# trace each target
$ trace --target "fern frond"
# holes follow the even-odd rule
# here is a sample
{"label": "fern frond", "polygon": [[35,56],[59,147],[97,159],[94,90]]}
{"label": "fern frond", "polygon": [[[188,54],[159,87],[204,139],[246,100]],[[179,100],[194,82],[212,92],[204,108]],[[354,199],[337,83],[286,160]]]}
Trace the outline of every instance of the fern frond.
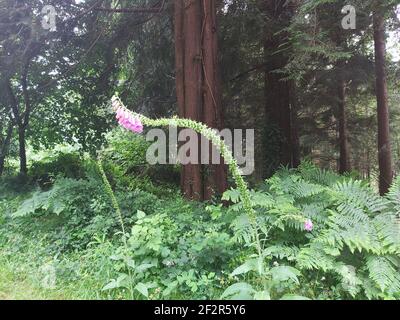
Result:
{"label": "fern frond", "polygon": [[370,278],[371,278],[379,289],[383,292],[387,292],[400,294],[400,276],[398,268],[396,269],[392,262],[386,257],[380,256],[369,256],[367,258],[366,265],[368,269]]}
{"label": "fern frond", "polygon": [[322,270],[326,272],[330,270],[335,269],[336,262],[334,257],[327,254],[324,252],[323,245],[316,243],[312,243],[311,245],[301,248],[298,254],[297,259],[297,264],[300,269],[314,270],[318,270],[318,269]]}

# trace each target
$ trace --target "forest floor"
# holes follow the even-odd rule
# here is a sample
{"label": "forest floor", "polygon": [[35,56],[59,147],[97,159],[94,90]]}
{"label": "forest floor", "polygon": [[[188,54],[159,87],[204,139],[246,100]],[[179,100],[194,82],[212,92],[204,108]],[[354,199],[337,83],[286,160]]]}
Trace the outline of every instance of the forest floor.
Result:
{"label": "forest floor", "polygon": [[0,300],[33,300],[56,299],[62,299],[62,295],[55,294],[50,291],[39,288],[29,281],[28,277],[14,273],[10,265],[8,265],[2,261],[0,263]]}
{"label": "forest floor", "polygon": [[59,285],[55,290],[45,288],[41,286],[28,270],[21,268],[16,261],[5,259],[0,249],[0,300],[56,300],[75,299],[69,292],[65,292]]}

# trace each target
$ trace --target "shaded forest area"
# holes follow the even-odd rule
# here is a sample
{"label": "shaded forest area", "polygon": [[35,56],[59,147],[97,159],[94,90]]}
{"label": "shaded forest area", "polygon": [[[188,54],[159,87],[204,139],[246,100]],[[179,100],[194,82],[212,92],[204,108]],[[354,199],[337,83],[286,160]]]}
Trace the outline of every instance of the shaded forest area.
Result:
{"label": "shaded forest area", "polygon": [[[400,0],[68,0],[0,0],[0,271],[12,278],[14,265],[20,263],[35,270],[34,275],[21,271],[29,285],[36,287],[43,265],[51,267],[57,280],[56,289],[35,293],[44,298],[133,299],[185,298],[320,299],[398,299],[400,295],[399,173],[400,169]],[[255,129],[255,172],[242,182],[231,166],[192,164],[167,166],[146,164],[146,151],[149,146],[143,135],[135,136],[119,128],[110,107],[115,92],[128,110],[152,119],[190,119],[214,129]],[[0,284],[0,297],[7,296]]]}

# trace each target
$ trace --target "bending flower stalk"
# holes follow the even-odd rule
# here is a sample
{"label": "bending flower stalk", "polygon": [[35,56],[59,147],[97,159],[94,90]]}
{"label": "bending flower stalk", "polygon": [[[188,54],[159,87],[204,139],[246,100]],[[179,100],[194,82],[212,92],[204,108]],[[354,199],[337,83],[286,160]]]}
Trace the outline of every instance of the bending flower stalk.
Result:
{"label": "bending flower stalk", "polygon": [[[183,119],[175,117],[169,118],[151,119],[140,114],[132,112],[126,108],[118,97],[114,96],[112,99],[112,107],[116,113],[116,117],[120,125],[129,130],[138,133],[143,132],[143,125],[151,127],[165,127],[170,126],[188,128],[193,130],[206,138],[217,148],[227,164],[240,194],[244,210],[249,220],[252,231],[252,239],[257,250],[260,264],[260,275],[264,269],[263,248],[259,233],[259,228],[257,224],[257,216],[252,204],[250,192],[247,185],[242,176],[238,165],[232,154],[221,137],[212,129],[202,123],[187,119]],[[311,220],[305,221],[305,230],[311,231],[313,227]]]}
{"label": "bending flower stalk", "polygon": [[[250,192],[249,191],[247,185],[242,176],[236,161],[221,137],[212,129],[201,123],[189,119],[169,118],[151,119],[139,114],[132,112],[126,108],[118,97],[114,96],[112,99],[112,106],[116,114],[118,122],[125,128],[137,133],[143,131],[143,124],[152,127],[162,127],[169,126],[189,128],[202,135],[210,141],[219,151],[227,164],[240,193],[244,208],[245,211],[248,215],[252,224],[255,224],[256,215],[251,202]],[[130,124],[135,122],[135,126]]]}

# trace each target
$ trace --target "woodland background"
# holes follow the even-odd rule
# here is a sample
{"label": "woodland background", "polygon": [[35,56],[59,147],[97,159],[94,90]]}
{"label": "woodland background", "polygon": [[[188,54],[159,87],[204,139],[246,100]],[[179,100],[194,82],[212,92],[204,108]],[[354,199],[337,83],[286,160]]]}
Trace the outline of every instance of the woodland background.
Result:
{"label": "woodland background", "polygon": [[[269,262],[271,266],[280,259],[299,270],[286,269],[274,277],[268,296],[276,299],[287,293],[316,298],[398,298],[400,283],[398,276],[398,224],[391,224],[398,213],[398,183],[396,177],[400,169],[400,4],[398,0],[98,0],[73,1],[69,0],[40,1],[0,0],[0,148],[1,258],[5,279],[20,274],[9,269],[18,263],[34,271],[47,262],[57,269],[58,278],[75,279],[81,287],[61,290],[61,298],[70,298],[75,290],[86,298],[133,298],[119,276],[136,277],[121,271],[131,267],[130,260],[116,266],[104,257],[116,257],[123,246],[116,244],[117,225],[93,162],[99,153],[103,154],[107,176],[122,207],[123,219],[132,229],[131,238],[143,245],[138,255],[148,267],[158,259],[164,263],[171,250],[198,257],[190,270],[183,270],[188,262],[180,256],[181,267],[186,278],[177,280],[163,268],[144,276],[153,280],[136,290],[146,297],[220,297],[226,286],[235,282],[223,272],[245,261],[252,254],[232,243],[231,220],[218,221],[224,211],[229,218],[236,212],[226,205],[240,201],[230,187],[234,185],[225,166],[149,166],[143,157],[148,144],[140,137],[133,137],[118,129],[110,108],[110,99],[116,91],[130,109],[153,118],[177,115],[202,122],[213,128],[250,128],[256,131],[256,172],[246,180],[255,191],[255,206],[260,192],[269,215],[299,212],[327,227],[315,239],[299,235],[289,241],[283,229],[274,235],[274,244],[286,247]],[[329,224],[350,212],[353,219],[348,225],[358,224],[365,234],[351,241],[338,231],[346,227],[342,219],[339,229]],[[56,9],[56,30],[48,30],[42,27],[42,8],[49,3]],[[344,29],[341,23],[346,14],[341,9],[350,4],[356,9],[356,29]],[[323,252],[330,257],[311,262],[302,250],[323,250],[314,243],[329,243]],[[387,212],[392,214],[376,232],[362,224]],[[296,281],[287,287],[276,285],[282,278],[286,280],[301,278],[308,284],[297,292]],[[142,228],[148,228],[152,240],[139,238],[142,231],[135,229],[136,213],[138,220],[147,219]],[[218,248],[222,260],[205,261],[210,248]],[[382,236],[383,242],[375,245],[371,237],[389,226],[392,231]],[[326,287],[316,273],[301,272],[315,268],[331,281]],[[23,269],[20,273],[30,286],[38,276],[28,276]],[[337,232],[334,244],[327,240],[326,230]],[[154,285],[154,277],[169,278],[171,282]],[[193,218],[198,229],[193,235],[187,229]],[[360,206],[344,212],[343,205],[353,202]],[[86,251],[84,267],[77,266],[81,253]],[[178,245],[172,240],[178,233],[186,242]],[[91,274],[94,261],[104,273]],[[302,227],[289,221],[287,227],[299,231]],[[52,291],[37,291],[33,293],[47,297]],[[359,258],[353,251],[354,241],[361,252]],[[243,285],[238,292],[248,294],[251,290]],[[371,289],[370,281],[377,283],[378,293]],[[104,292],[100,289],[112,278],[109,287]],[[36,247],[41,241],[45,242],[43,252]],[[22,261],[11,258],[16,251]],[[92,240],[99,245],[89,250]],[[224,205],[220,204],[220,194],[224,194]],[[165,241],[172,246],[160,249]],[[321,216],[311,210],[312,203]]]}

